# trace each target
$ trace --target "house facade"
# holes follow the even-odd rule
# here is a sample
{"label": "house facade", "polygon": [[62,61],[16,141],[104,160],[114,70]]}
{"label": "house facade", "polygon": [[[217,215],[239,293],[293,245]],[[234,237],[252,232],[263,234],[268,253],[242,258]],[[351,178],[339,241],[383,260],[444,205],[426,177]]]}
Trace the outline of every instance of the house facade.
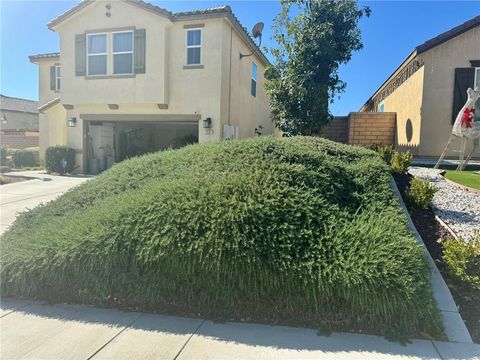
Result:
{"label": "house facade", "polygon": [[[113,163],[135,155],[198,142],[207,143],[225,139],[242,138],[273,132],[268,101],[264,88],[264,69],[270,64],[228,6],[181,13],[173,13],[142,1],[128,0],[101,1],[97,0],[85,0],[47,25],[60,36],[60,53],[33,55],[29,59],[39,65],[40,146],[42,157],[46,148],[53,145],[67,145],[75,149],[78,171],[94,173],[107,168]],[[239,54],[252,55],[241,58]]]}
{"label": "house facade", "polygon": [[0,95],[0,146],[4,146],[16,149],[21,149],[31,147],[38,147],[39,143],[39,121],[38,102],[36,101]]}
{"label": "house facade", "polygon": [[[368,100],[360,110],[362,112],[396,112],[396,134],[395,145],[402,150],[410,150],[415,156],[430,157],[439,157],[450,137],[454,120],[466,101],[468,87],[480,87],[480,15],[418,46]],[[458,157],[458,153],[453,151],[453,147],[446,156]],[[477,120],[480,121],[480,104],[477,104]]]}

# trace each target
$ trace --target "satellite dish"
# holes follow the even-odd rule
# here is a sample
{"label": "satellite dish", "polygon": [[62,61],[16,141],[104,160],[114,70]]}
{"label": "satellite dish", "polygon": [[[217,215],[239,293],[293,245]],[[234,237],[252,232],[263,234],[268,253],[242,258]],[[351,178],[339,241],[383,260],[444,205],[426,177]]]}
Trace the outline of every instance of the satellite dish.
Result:
{"label": "satellite dish", "polygon": [[263,22],[259,22],[255,24],[252,30],[252,34],[255,39],[259,38],[259,44],[258,44],[253,52],[249,54],[244,54],[240,53],[240,59],[242,59],[244,57],[248,57],[254,54],[259,47],[260,47],[262,38],[262,32],[264,27],[264,23]]}
{"label": "satellite dish", "polygon": [[264,23],[263,22],[259,22],[255,24],[252,30],[252,34],[254,38],[258,38],[262,36],[262,32],[264,27]]}

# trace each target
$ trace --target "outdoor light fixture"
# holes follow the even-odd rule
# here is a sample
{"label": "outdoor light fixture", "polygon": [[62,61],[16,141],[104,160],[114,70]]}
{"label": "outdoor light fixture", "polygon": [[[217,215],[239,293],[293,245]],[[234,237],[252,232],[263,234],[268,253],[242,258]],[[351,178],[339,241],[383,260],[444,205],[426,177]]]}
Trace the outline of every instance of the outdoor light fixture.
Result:
{"label": "outdoor light fixture", "polygon": [[77,121],[76,117],[72,117],[70,118],[69,118],[67,123],[68,125],[68,127],[76,127],[76,123]]}
{"label": "outdoor light fixture", "polygon": [[1,124],[3,124],[3,125],[7,124],[8,121],[5,115],[3,114],[1,117]]}
{"label": "outdoor light fixture", "polygon": [[[258,47],[260,47],[261,43],[262,36],[262,32],[264,27],[264,23],[263,22],[259,22],[255,24],[252,30],[252,34],[255,39],[259,38],[259,42]],[[244,58],[242,57],[247,57],[251,56],[255,53],[257,49],[255,49],[252,53],[248,54],[241,54],[240,52],[240,59]]]}
{"label": "outdoor light fixture", "polygon": [[209,117],[203,120],[203,127],[204,129],[208,129],[211,128],[211,123],[212,121],[210,117]]}

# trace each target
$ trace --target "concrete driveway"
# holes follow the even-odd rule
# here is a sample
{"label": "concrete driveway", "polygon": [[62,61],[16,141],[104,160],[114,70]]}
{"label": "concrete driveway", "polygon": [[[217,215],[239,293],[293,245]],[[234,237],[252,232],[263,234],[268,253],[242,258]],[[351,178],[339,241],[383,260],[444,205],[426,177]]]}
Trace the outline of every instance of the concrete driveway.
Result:
{"label": "concrete driveway", "polygon": [[0,234],[6,231],[9,226],[13,223],[18,213],[23,212],[45,202],[51,201],[73,187],[89,179],[91,177],[69,177],[49,175],[39,171],[26,171],[22,172],[15,172],[4,174],[7,175],[31,177],[34,179],[9,184],[0,186]]}

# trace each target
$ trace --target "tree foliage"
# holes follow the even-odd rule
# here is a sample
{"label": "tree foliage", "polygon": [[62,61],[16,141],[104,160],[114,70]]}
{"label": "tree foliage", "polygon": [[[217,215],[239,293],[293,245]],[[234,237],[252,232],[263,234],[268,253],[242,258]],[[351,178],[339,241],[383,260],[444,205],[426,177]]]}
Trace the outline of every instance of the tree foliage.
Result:
{"label": "tree foliage", "polygon": [[343,92],[347,84],[339,79],[338,71],[339,65],[350,61],[352,52],[362,49],[361,33],[357,23],[361,17],[370,15],[370,8],[359,9],[355,0],[281,0],[282,10],[274,20],[274,39],[279,46],[270,50],[275,58],[275,65],[268,68],[265,75],[267,80],[266,87],[269,94],[272,113],[276,126],[289,136],[318,134],[322,126],[328,123],[331,118],[328,106],[336,94]]}

